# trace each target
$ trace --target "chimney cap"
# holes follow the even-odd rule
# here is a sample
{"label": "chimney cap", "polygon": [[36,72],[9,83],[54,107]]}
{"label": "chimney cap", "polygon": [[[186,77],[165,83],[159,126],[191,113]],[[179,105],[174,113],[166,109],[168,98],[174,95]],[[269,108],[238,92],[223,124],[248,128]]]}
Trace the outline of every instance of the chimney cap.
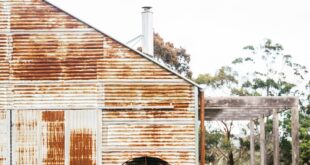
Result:
{"label": "chimney cap", "polygon": [[142,9],[143,7],[144,11],[148,11],[153,7],[149,6],[143,6]]}

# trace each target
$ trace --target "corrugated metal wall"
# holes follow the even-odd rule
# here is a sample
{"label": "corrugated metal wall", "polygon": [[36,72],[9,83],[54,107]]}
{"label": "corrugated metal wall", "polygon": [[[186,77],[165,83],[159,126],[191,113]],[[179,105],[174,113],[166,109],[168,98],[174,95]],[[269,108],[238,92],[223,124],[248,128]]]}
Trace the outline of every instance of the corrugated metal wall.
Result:
{"label": "corrugated metal wall", "polygon": [[10,129],[9,125],[10,121],[10,115],[9,111],[1,110],[0,111],[0,147],[0,165],[9,164],[10,160],[9,158],[10,156],[10,152],[7,151],[10,151]]}
{"label": "corrugated metal wall", "polygon": [[[47,3],[41,0],[0,0],[0,136],[0,164],[46,164],[50,165],[73,164],[120,164],[136,157],[146,156],[157,157],[173,164],[195,164],[197,160],[197,126],[195,122],[196,112],[194,87],[177,76],[105,35],[86,25]],[[12,160],[9,158],[12,151]]]}
{"label": "corrugated metal wall", "polygon": [[102,144],[103,162],[109,162],[109,164],[121,164],[125,162],[130,158],[149,156],[158,157],[172,164],[195,164],[195,146],[194,103],[191,99],[194,93],[193,88],[188,85],[166,84],[159,85],[155,84],[140,85],[134,84],[128,84],[126,85],[108,85],[105,89],[105,105],[112,106],[126,106],[130,104],[137,105],[151,106],[166,105],[172,104],[175,108],[171,110],[153,110],[149,109],[143,110],[117,110],[103,111],[102,119],[103,123],[103,132],[102,136],[103,140]]}

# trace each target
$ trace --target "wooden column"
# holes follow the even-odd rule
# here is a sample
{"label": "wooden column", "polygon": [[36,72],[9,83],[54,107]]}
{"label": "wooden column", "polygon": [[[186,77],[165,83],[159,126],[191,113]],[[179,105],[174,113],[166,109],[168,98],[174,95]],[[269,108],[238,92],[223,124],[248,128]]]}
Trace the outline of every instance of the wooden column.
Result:
{"label": "wooden column", "polygon": [[255,147],[254,132],[254,121],[252,120],[250,120],[250,165],[255,165]]}
{"label": "wooden column", "polygon": [[279,120],[278,116],[277,109],[273,109],[273,132],[274,138],[273,136],[274,140],[273,144],[274,160],[274,165],[278,165],[280,164],[279,153]]}
{"label": "wooden column", "polygon": [[204,121],[205,115],[205,104],[204,91],[202,90],[200,90],[200,161],[201,159],[200,163],[201,165],[205,165],[205,155],[206,157],[205,150],[205,126],[204,122],[205,120]]}
{"label": "wooden column", "polygon": [[260,128],[260,164],[262,165],[266,165],[266,147],[265,132],[265,124],[264,117],[263,115],[259,118]]}
{"label": "wooden column", "polygon": [[299,112],[298,107],[294,107],[296,108],[292,108],[292,116],[291,120],[292,124],[292,142],[292,165],[299,165]]}

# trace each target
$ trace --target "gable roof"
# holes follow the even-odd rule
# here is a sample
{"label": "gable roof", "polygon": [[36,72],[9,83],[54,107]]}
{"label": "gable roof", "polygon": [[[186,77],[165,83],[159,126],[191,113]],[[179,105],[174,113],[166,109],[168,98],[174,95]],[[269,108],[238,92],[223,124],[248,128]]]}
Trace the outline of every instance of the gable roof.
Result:
{"label": "gable roof", "polygon": [[147,59],[148,60],[163,68],[172,73],[180,78],[184,80],[190,84],[199,88],[200,89],[202,89],[202,87],[198,84],[190,79],[180,74],[164,65],[160,63],[154,59],[152,58],[148,55],[144,54],[144,53],[134,49],[122,42],[114,38],[109,35],[108,35],[95,27],[73,15],[67,12],[61,8],[49,2],[47,1],[49,0],[43,0],[43,1],[68,15],[76,19],[82,23],[88,26],[98,32],[108,37],[117,42],[123,46]]}

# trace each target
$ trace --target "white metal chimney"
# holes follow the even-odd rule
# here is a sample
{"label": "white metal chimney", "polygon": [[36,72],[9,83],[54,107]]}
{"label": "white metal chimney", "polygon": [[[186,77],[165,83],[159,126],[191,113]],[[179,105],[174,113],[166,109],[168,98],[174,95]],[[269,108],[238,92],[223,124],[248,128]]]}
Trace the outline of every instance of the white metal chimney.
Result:
{"label": "white metal chimney", "polygon": [[151,56],[153,56],[154,52],[154,47],[153,34],[154,36],[153,27],[153,13],[151,10],[152,7],[148,6],[144,6],[146,7],[141,7],[145,10],[142,13],[142,38],[143,36],[142,43],[142,52]]}

